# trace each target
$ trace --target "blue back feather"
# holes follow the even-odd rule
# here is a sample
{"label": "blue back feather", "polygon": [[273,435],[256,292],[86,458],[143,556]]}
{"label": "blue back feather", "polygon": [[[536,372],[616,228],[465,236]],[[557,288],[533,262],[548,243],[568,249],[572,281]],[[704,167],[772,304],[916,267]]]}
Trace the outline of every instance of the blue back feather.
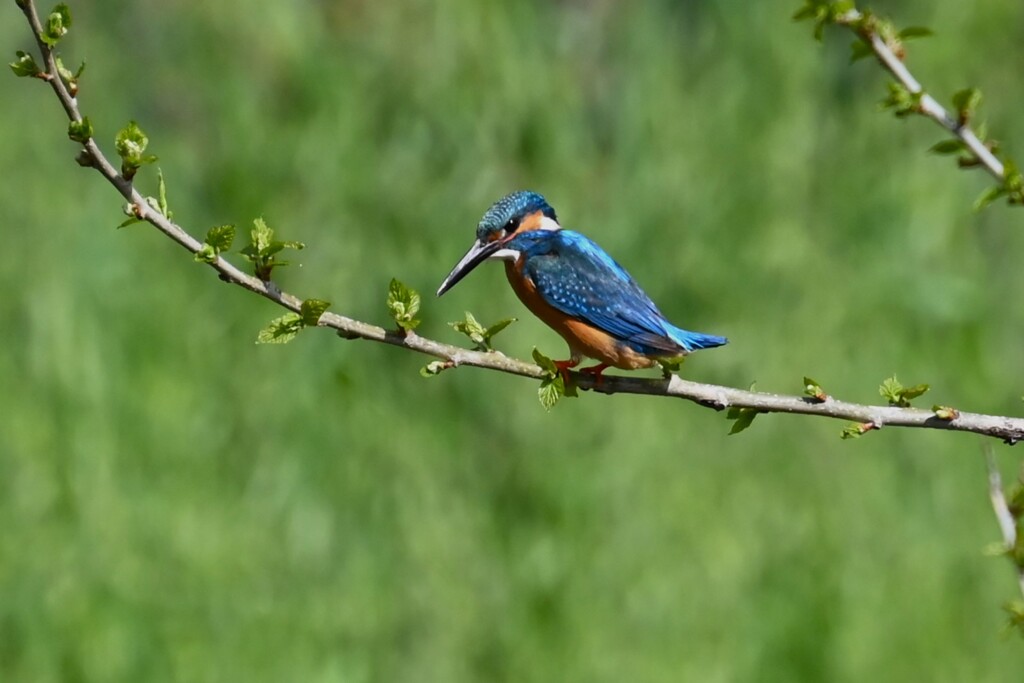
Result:
{"label": "blue back feather", "polygon": [[580,233],[567,230],[552,231],[532,231],[520,233],[508,243],[507,247],[521,252],[525,258],[522,272],[533,280],[539,294],[549,305],[566,314],[585,321],[629,345],[637,352],[655,356],[672,354],[723,345],[727,342],[726,338],[686,331],[669,323],[659,309],[628,273],[598,245]]}

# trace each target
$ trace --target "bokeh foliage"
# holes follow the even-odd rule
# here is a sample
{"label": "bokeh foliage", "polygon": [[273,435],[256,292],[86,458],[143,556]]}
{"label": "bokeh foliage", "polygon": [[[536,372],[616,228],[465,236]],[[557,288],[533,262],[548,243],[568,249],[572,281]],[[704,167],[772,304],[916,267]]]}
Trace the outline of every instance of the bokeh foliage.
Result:
{"label": "bokeh foliage", "polygon": [[[733,438],[724,416],[669,400],[584,395],[543,412],[532,382],[463,368],[423,380],[423,357],[308,330],[287,347],[255,345],[256,332],[280,312],[256,297],[222,286],[209,271],[144,225],[113,230],[123,218],[115,192],[74,165],[62,112],[44,85],[0,77],[0,286],[0,679],[37,681],[1020,680],[1024,661],[1020,640],[1004,636],[1000,604],[1015,595],[1009,567],[981,552],[996,537],[977,440],[963,435],[887,430],[840,442],[838,422],[767,415]],[[923,153],[943,135],[923,120],[897,121],[877,111],[886,76],[868,60],[849,67],[848,35],[819,45],[790,20],[794,2],[297,2],[80,2],[63,49],[70,63],[88,60],[79,98],[107,152],[127,119],[139,120],[165,174],[175,218],[201,237],[209,227],[265,217],[280,236],[308,246],[275,276],[298,295],[330,300],[339,312],[384,323],[386,290],[393,276],[428,294],[469,244],[478,215],[499,195],[524,186],[546,193],[565,225],[586,231],[632,271],[675,323],[731,337],[730,346],[696,355],[683,372],[696,379],[798,394],[808,373],[835,396],[869,402],[886,376],[930,384],[933,400],[969,411],[1021,414],[1024,214],[999,206],[974,214],[970,204],[988,181]],[[1021,30],[1024,6],[1012,0],[906,1],[874,6],[903,24],[931,26],[937,37],[908,47],[912,69],[938,97],[975,84],[988,95],[980,116],[1012,152],[1024,150]],[[440,301],[424,296],[417,333],[457,342],[449,323],[470,310],[487,321],[520,316],[495,344],[524,358],[534,345],[559,358],[562,341],[524,313],[497,268],[484,268]],[[32,45],[13,2],[0,9],[0,42],[11,55]],[[147,166],[136,182],[155,195],[156,174]],[[998,451],[1009,474],[1020,455]]]}

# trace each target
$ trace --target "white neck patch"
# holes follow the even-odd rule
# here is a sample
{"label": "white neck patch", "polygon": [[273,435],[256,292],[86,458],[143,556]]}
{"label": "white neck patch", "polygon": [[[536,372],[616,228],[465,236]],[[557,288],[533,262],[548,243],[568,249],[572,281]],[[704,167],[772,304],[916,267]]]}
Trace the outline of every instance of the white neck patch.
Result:
{"label": "white neck patch", "polygon": [[489,256],[488,259],[501,260],[513,262],[517,261],[522,253],[518,250],[506,248],[503,248],[498,250]]}
{"label": "white neck patch", "polygon": [[542,216],[540,224],[540,230],[556,231],[561,229],[561,227],[556,221],[546,216]]}

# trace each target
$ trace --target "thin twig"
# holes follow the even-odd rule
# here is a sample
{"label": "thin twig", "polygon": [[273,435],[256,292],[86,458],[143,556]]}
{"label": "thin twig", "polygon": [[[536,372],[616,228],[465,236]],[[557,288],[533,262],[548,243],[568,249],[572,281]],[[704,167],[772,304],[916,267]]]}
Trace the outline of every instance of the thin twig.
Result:
{"label": "thin twig", "polygon": [[[836,400],[755,392],[689,381],[674,375],[666,379],[608,376],[596,380],[592,375],[572,373],[573,380],[580,388],[606,394],[626,393],[677,397],[717,410],[733,407],[751,409],[759,412],[804,414],[858,422],[873,429],[891,426],[970,432],[1000,439],[1011,444],[1024,440],[1024,418],[1017,418],[958,412],[953,419],[941,419],[932,411],[900,407],[863,405]],[[369,340],[398,346],[448,361],[454,366],[478,367],[536,379],[544,379],[545,371],[536,365],[495,352],[474,351],[436,341],[411,333],[390,330],[331,312],[324,312],[318,326],[332,328],[344,338]],[[83,144],[91,166],[100,172],[134,208],[135,216],[152,225],[194,255],[203,249],[203,244],[148,203],[107,159],[91,137]],[[300,312],[302,299],[280,290],[273,282],[266,282],[243,272],[219,255],[210,265],[222,279],[260,295],[293,312]],[[42,29],[32,0],[20,3],[35,36],[49,76],[48,80],[71,121],[82,121],[77,101],[68,91],[59,75],[52,49],[41,39]]]}
{"label": "thin twig", "polygon": [[859,10],[851,10],[835,18],[836,24],[849,28],[868,42],[872,50],[882,64],[911,94],[920,95],[919,104],[919,113],[931,119],[961,140],[990,174],[1001,182],[1005,180],[1005,172],[1004,165],[978,137],[967,123],[960,121],[949,113],[941,104],[925,91],[920,83],[910,72],[902,60],[876,31],[865,28],[862,20],[864,16]]}
{"label": "thin twig", "polygon": [[[989,479],[989,491],[991,503],[1003,537],[1004,548],[1007,553],[1013,553],[1017,545],[1017,522],[1008,505],[1005,497],[1000,474],[991,445],[986,442],[984,450]],[[1022,595],[1024,597],[1024,567],[1014,562],[1018,576],[1018,580]]]}

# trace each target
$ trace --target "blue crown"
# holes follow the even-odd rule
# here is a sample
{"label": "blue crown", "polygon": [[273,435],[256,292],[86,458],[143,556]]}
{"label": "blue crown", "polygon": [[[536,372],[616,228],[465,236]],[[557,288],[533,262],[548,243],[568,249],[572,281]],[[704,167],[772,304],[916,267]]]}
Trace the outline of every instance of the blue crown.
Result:
{"label": "blue crown", "polygon": [[548,218],[557,221],[555,211],[540,194],[530,191],[517,191],[507,195],[493,204],[484,215],[478,224],[477,237],[483,239],[488,235],[501,230],[511,221],[517,220],[540,210]]}

